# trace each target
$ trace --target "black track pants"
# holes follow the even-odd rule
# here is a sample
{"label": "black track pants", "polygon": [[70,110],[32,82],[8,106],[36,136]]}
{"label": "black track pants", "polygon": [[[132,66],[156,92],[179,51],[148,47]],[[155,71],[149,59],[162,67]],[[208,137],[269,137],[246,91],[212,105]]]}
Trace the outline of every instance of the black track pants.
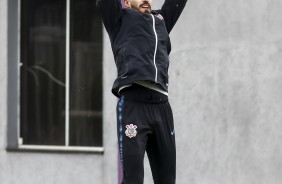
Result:
{"label": "black track pants", "polygon": [[146,88],[133,85],[133,87],[126,88],[121,93],[121,97],[117,105],[117,126],[118,134],[120,159],[123,170],[123,184],[143,184],[144,176],[144,170],[143,163],[145,150],[147,152],[155,184],[175,184],[176,174],[176,161],[175,136],[172,111],[170,105],[166,96],[158,92]]}

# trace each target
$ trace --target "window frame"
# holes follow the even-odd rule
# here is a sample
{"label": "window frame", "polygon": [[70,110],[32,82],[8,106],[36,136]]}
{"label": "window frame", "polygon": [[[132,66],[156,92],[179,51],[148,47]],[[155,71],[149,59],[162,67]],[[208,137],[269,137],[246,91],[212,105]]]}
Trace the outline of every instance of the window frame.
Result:
{"label": "window frame", "polygon": [[[66,107],[67,111],[66,116],[66,126],[65,130],[66,140],[66,144],[58,146],[40,145],[23,145],[20,136],[20,80],[20,69],[21,65],[20,58],[20,24],[21,0],[7,0],[8,6],[8,33],[7,37],[8,41],[7,48],[8,70],[7,102],[7,142],[6,151],[31,151],[64,152],[79,152],[104,153],[104,147],[82,146],[69,146],[69,100],[66,100]],[[66,0],[66,67],[66,88],[69,89],[69,83],[68,76],[69,78],[70,48],[70,0]],[[66,98],[69,99],[69,90],[66,90]],[[103,135],[103,128],[102,133]]]}

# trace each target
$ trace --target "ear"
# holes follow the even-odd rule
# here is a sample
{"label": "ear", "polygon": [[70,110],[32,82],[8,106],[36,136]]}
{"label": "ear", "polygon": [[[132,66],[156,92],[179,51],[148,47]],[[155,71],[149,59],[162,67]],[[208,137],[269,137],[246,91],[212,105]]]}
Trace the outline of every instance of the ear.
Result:
{"label": "ear", "polygon": [[124,0],[124,4],[126,7],[131,8],[131,5],[130,0]]}

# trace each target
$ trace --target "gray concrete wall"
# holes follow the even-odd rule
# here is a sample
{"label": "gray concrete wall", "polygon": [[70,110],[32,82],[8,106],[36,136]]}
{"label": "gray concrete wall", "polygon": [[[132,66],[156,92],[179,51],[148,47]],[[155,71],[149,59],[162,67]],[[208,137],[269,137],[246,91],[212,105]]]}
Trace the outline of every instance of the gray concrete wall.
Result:
{"label": "gray concrete wall", "polygon": [[240,0],[235,1],[217,0],[212,1],[200,0],[190,0],[180,20],[171,35],[173,50],[171,54],[170,75],[170,97],[175,116],[177,147],[177,175],[179,184],[278,184],[282,182],[282,93],[282,0],[250,0],[246,1]]}

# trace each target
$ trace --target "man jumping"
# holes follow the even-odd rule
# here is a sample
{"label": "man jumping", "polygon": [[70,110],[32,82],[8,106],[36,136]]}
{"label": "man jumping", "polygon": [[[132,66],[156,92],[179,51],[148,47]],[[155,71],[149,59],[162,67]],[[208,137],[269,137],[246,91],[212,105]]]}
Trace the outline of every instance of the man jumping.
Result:
{"label": "man jumping", "polygon": [[160,10],[152,10],[151,7],[152,0],[124,0],[124,4],[127,8],[123,8],[119,0],[97,0],[97,5],[101,13],[102,18],[110,39],[118,75],[112,87],[112,91],[119,99],[117,106],[117,124],[120,160],[123,168],[123,184],[143,184],[144,176],[144,168],[143,163],[145,151],[147,152],[152,172],[153,178],[155,184],[175,184],[176,176],[176,161],[175,134],[172,110],[168,101],[168,78],[169,56],[171,49],[169,34],[174,26],[186,4],[187,0],[166,0]]}

